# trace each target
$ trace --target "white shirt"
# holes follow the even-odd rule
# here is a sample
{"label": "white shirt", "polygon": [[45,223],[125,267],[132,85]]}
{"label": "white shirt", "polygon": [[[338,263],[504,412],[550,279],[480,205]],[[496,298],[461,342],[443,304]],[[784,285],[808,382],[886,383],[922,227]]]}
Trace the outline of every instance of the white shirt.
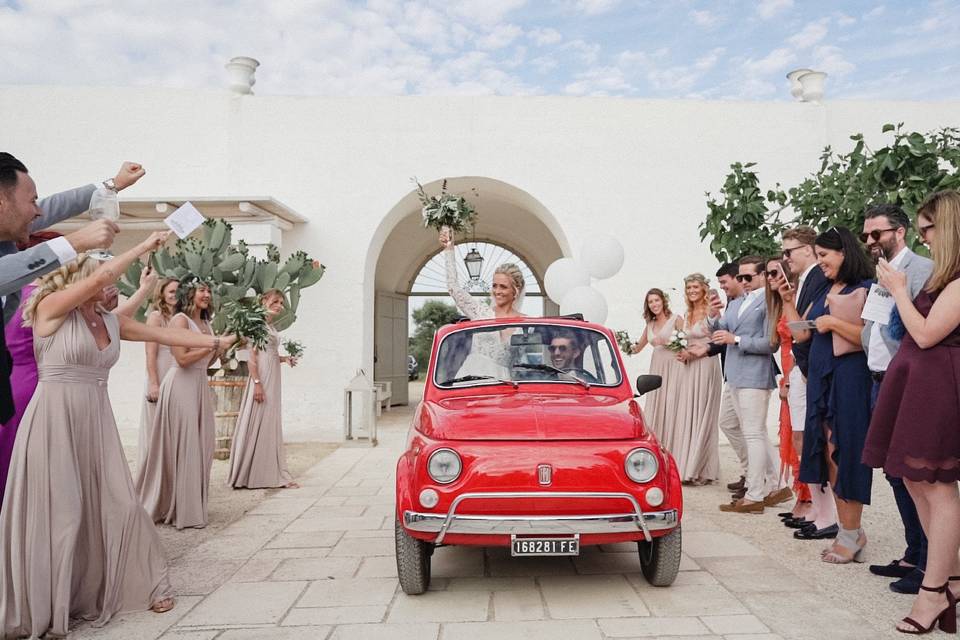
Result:
{"label": "white shirt", "polygon": [[765,293],[765,288],[759,288],[746,294],[744,301],[738,310],[738,318],[742,318],[748,307],[752,305],[755,300],[759,297],[763,297]]}
{"label": "white shirt", "polygon": [[[893,355],[889,350],[882,336],[882,325],[875,324],[869,335],[868,368],[874,372],[885,372],[892,359]],[[890,266],[898,270],[907,255],[907,249],[905,246],[893,259],[889,261]]]}

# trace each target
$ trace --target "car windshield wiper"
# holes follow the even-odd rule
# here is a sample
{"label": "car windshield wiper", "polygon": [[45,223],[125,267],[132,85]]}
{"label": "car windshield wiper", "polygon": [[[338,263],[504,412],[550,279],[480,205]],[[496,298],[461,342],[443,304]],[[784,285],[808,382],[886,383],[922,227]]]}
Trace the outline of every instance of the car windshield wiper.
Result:
{"label": "car windshield wiper", "polygon": [[519,384],[514,381],[498,378],[493,376],[481,375],[466,375],[441,382],[440,386],[447,386],[462,382],[486,380],[491,380],[511,386],[515,389],[519,388]]}
{"label": "car windshield wiper", "polygon": [[511,366],[518,368],[553,372],[571,379],[582,385],[585,389],[590,389],[590,384],[571,373],[550,365],[544,364],[522,363],[515,363]]}

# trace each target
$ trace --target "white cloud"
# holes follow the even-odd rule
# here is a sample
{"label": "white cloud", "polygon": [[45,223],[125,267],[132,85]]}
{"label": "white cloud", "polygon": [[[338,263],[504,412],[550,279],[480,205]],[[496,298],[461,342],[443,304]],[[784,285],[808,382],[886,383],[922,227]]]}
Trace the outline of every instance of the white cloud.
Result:
{"label": "white cloud", "polygon": [[693,10],[688,13],[695,24],[701,27],[709,29],[717,26],[723,21],[720,17],[708,10]]}
{"label": "white cloud", "polygon": [[516,25],[510,24],[502,24],[497,26],[488,33],[477,38],[477,45],[482,49],[500,49],[506,47],[523,34],[523,30]]}
{"label": "white cloud", "polygon": [[605,13],[611,10],[620,4],[620,0],[575,0],[573,6],[576,11],[589,15],[597,15]]}
{"label": "white cloud", "polygon": [[796,55],[793,51],[787,48],[777,48],[764,57],[758,60],[748,59],[742,65],[744,71],[751,75],[768,75],[782,70],[795,61]]}
{"label": "white cloud", "polygon": [[772,18],[783,11],[793,7],[793,0],[761,0],[757,7],[757,13],[761,19],[768,20]]}
{"label": "white cloud", "polygon": [[598,59],[601,49],[599,44],[587,42],[581,39],[576,39],[566,43],[560,48],[574,52],[580,62],[587,65],[594,65]]}
{"label": "white cloud", "polygon": [[526,5],[526,0],[457,0],[453,2],[436,3],[441,7],[445,7],[453,15],[472,25],[494,25],[502,21],[510,13]]}
{"label": "white cloud", "polygon": [[552,28],[536,28],[527,32],[527,36],[534,41],[535,45],[542,46],[558,43],[562,40],[562,36],[560,32]]}
{"label": "white cloud", "polygon": [[844,13],[838,13],[836,16],[836,21],[839,26],[844,27],[854,24],[858,21],[853,17]]}
{"label": "white cloud", "polygon": [[787,39],[789,43],[798,49],[802,50],[809,49],[824,39],[829,31],[828,26],[829,19],[822,19],[815,22],[808,23],[801,31]]}
{"label": "white cloud", "polygon": [[844,56],[843,50],[838,47],[830,45],[818,46],[814,51],[814,67],[836,77],[842,77],[850,73],[856,69],[856,65],[847,60]]}
{"label": "white cloud", "polygon": [[884,14],[886,10],[886,5],[879,5],[865,14],[864,13],[863,19],[868,20],[878,18]]}
{"label": "white cloud", "polygon": [[594,96],[607,95],[614,93],[629,93],[634,89],[626,79],[622,70],[615,66],[590,69],[585,72],[576,74],[574,82],[570,83],[564,88],[564,92],[570,95],[590,95]]}

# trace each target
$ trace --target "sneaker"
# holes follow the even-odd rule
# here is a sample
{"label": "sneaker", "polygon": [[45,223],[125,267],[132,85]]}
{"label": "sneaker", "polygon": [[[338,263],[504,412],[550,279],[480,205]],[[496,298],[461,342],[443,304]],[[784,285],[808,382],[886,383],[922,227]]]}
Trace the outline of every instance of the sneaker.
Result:
{"label": "sneaker", "polygon": [[764,498],[763,503],[766,506],[774,506],[792,499],[793,495],[792,491],[788,487],[784,487],[769,494]]}
{"label": "sneaker", "polygon": [[726,486],[728,490],[732,492],[736,492],[744,488],[745,484],[745,476],[741,475],[738,481],[732,483],[728,483]]}
{"label": "sneaker", "polygon": [[761,502],[749,502],[743,499],[727,504],[723,504],[719,506],[720,511],[724,512],[741,513],[753,513],[762,514],[764,511],[764,504]]}

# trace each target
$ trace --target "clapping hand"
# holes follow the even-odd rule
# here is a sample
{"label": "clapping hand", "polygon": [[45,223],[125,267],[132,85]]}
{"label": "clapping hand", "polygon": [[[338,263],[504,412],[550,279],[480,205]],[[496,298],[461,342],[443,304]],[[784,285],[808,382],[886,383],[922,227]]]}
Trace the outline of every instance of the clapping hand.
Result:
{"label": "clapping hand", "polygon": [[906,289],[907,283],[906,274],[895,269],[884,259],[880,258],[877,267],[877,275],[879,283],[892,294],[899,292]]}
{"label": "clapping hand", "polygon": [[114,184],[118,191],[126,188],[134,184],[145,175],[145,170],[141,164],[133,162],[124,162],[114,178]]}

